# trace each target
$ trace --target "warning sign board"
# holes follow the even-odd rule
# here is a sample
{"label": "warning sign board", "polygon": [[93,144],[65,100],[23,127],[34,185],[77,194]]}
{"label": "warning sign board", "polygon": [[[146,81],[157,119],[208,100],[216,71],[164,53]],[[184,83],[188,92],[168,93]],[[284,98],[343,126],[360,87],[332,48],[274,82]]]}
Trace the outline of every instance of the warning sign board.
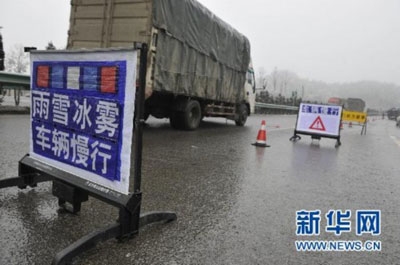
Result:
{"label": "warning sign board", "polygon": [[307,134],[313,135],[317,135],[329,137],[339,137],[340,133],[340,126],[342,114],[342,106],[324,105],[310,104],[306,103],[302,103],[299,109],[298,120],[296,126],[296,132],[300,134],[302,133]]}
{"label": "warning sign board", "polygon": [[37,52],[31,54],[32,83],[32,91],[30,156],[44,163],[74,175],[84,180],[128,196],[130,176],[134,110],[137,55],[137,51],[133,50],[111,51],[85,52],[81,51],[64,53],[55,51],[43,53]]}

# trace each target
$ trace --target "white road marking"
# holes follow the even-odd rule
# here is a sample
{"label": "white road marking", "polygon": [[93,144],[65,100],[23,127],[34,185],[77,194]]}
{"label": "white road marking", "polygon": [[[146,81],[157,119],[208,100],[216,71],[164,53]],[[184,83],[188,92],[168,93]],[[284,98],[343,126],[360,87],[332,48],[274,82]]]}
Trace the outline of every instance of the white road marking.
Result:
{"label": "white road marking", "polygon": [[395,136],[391,136],[391,137],[396,144],[400,147],[400,140],[397,140],[399,139]]}

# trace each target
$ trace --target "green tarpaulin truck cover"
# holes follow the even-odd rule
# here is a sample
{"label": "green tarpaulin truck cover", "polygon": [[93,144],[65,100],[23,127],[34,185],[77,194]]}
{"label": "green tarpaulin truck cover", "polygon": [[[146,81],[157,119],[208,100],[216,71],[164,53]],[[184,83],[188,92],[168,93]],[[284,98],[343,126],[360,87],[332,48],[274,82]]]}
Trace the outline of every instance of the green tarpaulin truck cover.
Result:
{"label": "green tarpaulin truck cover", "polygon": [[215,100],[231,102],[240,102],[243,98],[245,80],[250,61],[250,44],[247,38],[224,22],[195,0],[154,0],[153,11],[153,25],[161,31],[158,41],[156,60],[154,91],[165,91]]}
{"label": "green tarpaulin truck cover", "polygon": [[149,74],[154,74],[151,85],[146,88],[146,95],[150,96],[152,92],[168,92],[173,94],[231,103],[241,103],[245,99],[244,90],[246,75],[250,61],[250,45],[248,39],[216,16],[201,4],[194,0],[72,0],[68,49],[123,47],[132,47],[132,42],[144,42],[152,46],[153,42],[152,33],[154,29],[158,31],[156,49],[150,52],[156,56],[149,56]]}

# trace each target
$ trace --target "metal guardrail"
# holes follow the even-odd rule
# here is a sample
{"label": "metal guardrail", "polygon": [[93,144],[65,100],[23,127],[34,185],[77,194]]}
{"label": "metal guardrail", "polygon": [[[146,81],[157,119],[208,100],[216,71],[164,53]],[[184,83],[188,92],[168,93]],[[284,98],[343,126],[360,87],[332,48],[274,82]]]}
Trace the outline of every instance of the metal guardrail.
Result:
{"label": "metal guardrail", "polygon": [[12,73],[0,71],[0,84],[3,88],[8,89],[22,89],[29,90],[30,88],[30,75]]}
{"label": "metal guardrail", "polygon": [[3,100],[5,90],[14,90],[14,96],[15,106],[19,106],[22,90],[30,90],[30,75],[22,74],[12,73],[1,71],[0,72],[0,104]]}
{"label": "metal guardrail", "polygon": [[255,105],[255,107],[266,109],[286,110],[298,111],[299,109],[299,107],[295,106],[282,105],[272,104],[256,102]]}

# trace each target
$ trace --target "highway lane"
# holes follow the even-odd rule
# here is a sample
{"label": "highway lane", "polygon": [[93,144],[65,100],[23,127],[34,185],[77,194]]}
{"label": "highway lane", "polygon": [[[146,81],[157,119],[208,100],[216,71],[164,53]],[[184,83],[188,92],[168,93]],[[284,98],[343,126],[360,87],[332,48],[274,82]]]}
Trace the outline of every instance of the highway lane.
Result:
{"label": "highway lane", "polygon": [[[166,120],[150,119],[144,133],[143,186],[143,212],[157,210],[172,210],[178,214],[178,221],[165,225],[157,224],[144,228],[138,237],[127,243],[122,244],[112,241],[102,244],[76,260],[76,264],[398,264],[400,241],[399,187],[400,131],[392,121],[383,120],[370,121],[367,136],[360,136],[361,127],[344,128],[342,138],[342,146],[336,150],[334,140],[323,139],[319,142],[306,137],[296,143],[289,142],[295,122],[295,116],[255,116],[251,118],[245,128],[237,128],[232,122],[219,119],[206,119],[199,130],[194,132],[173,131]],[[58,214],[56,199],[51,196],[50,184],[41,184],[37,189],[20,191],[15,188],[0,191],[0,264],[48,264],[55,253],[87,233],[113,222],[117,216],[117,210],[93,199],[84,205],[81,213],[77,216]],[[365,236],[361,240],[376,239],[382,241],[383,250],[379,253],[296,253],[294,241],[305,238],[296,237],[296,211],[303,209],[313,210],[319,209],[324,213],[331,209],[349,209],[353,211],[361,209],[380,209],[382,213],[382,235],[376,238]],[[28,151],[29,116],[0,116],[0,132],[1,138],[0,155],[1,177],[14,176],[17,172],[17,161]],[[268,139],[271,148],[262,149],[252,146],[263,118],[267,121]],[[354,233],[344,234],[338,238],[330,234],[322,233],[315,239],[328,240],[358,240]],[[322,228],[327,222],[322,217]]]}

